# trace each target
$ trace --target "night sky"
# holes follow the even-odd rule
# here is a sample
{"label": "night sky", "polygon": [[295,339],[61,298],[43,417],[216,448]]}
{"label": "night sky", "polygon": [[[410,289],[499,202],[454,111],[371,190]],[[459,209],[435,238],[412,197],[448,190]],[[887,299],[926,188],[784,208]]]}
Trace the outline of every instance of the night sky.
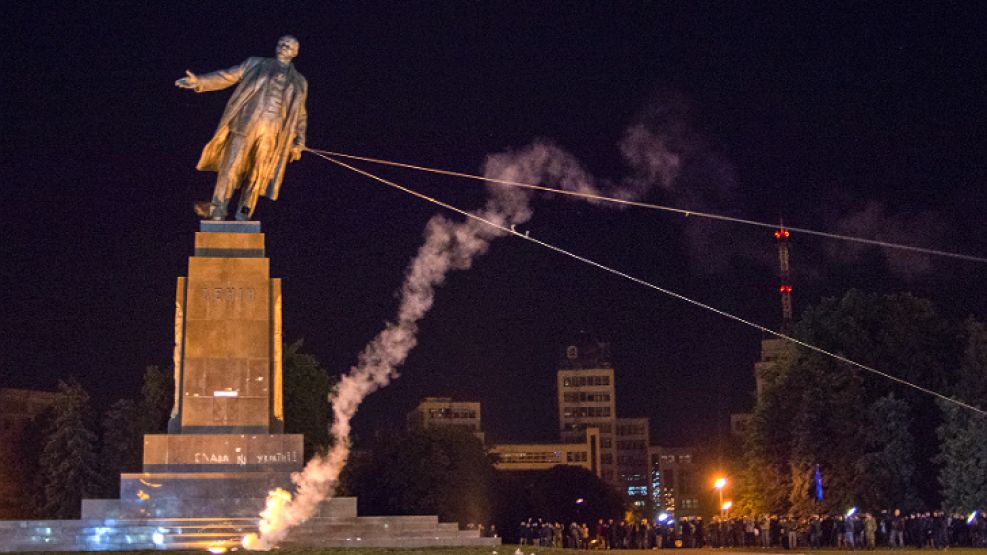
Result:
{"label": "night sky", "polygon": [[[680,178],[647,194],[646,201],[864,236],[980,255],[987,254],[984,181],[987,140],[987,17],[974,3],[796,4],[749,3],[499,2],[191,3],[10,2],[3,7],[2,214],[0,218],[0,387],[54,388],[58,379],[76,375],[102,406],[122,396],[136,396],[145,364],[171,365],[175,278],[186,273],[198,224],[191,203],[210,198],[216,175],[193,168],[232,90],[198,94],[173,87],[186,68],[199,73],[232,66],[251,56],[272,56],[277,37],[290,32],[301,40],[296,66],[309,82],[308,146],[475,173],[488,155],[547,139],[574,156],[603,183],[628,176],[618,145],[628,127],[643,122],[687,145]],[[395,384],[369,397],[355,420],[357,435],[400,425],[422,395],[482,401],[485,427],[494,442],[556,438],[555,366],[569,337],[584,329],[613,344],[619,416],[650,416],[654,441],[669,445],[703,442],[725,428],[729,412],[750,409],[761,333],[514,238],[503,238],[468,271],[451,274],[421,326],[420,341]],[[427,220],[441,209],[307,155],[288,168],[279,201],[258,203],[273,275],[283,277],[285,339],[299,339],[334,374],[345,372],[398,306],[395,294]],[[533,236],[772,328],[781,324],[771,230],[540,196],[527,229]],[[852,287],[881,292],[908,290],[934,299],[949,317],[987,316],[985,267],[975,263],[901,255],[795,234],[792,243],[796,311]],[[464,208],[478,209],[486,197],[483,184],[363,164],[365,168]]]}

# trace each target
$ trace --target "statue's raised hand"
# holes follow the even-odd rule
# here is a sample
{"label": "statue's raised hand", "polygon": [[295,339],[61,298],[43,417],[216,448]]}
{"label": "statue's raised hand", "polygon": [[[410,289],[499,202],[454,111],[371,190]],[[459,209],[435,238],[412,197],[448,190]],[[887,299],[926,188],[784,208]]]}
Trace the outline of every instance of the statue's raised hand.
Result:
{"label": "statue's raised hand", "polygon": [[199,81],[197,76],[189,70],[186,70],[186,77],[176,80],[175,85],[178,87],[188,89],[193,89],[197,86]]}

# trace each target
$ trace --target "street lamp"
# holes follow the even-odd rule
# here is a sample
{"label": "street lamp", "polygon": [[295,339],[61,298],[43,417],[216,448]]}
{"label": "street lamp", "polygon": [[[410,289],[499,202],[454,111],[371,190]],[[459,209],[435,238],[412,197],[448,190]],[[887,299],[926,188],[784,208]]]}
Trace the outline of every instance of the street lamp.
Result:
{"label": "street lamp", "polygon": [[727,479],[724,477],[718,477],[714,482],[713,486],[719,493],[719,500],[721,509],[725,514],[726,508],[724,505],[723,496],[723,490],[727,483]]}
{"label": "street lamp", "polygon": [[733,502],[729,500],[728,500],[721,504],[721,509],[725,515],[730,508],[732,508]]}

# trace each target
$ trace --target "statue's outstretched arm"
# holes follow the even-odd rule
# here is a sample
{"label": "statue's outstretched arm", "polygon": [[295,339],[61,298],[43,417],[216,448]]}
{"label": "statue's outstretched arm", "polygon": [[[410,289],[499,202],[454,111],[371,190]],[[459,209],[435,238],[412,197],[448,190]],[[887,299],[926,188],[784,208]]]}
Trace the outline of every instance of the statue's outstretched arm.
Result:
{"label": "statue's outstretched arm", "polygon": [[252,64],[252,58],[236,66],[224,70],[220,70],[201,75],[195,75],[190,71],[186,71],[186,77],[176,81],[176,86],[183,88],[190,88],[198,92],[205,92],[225,89],[236,84],[240,81],[247,70]]}

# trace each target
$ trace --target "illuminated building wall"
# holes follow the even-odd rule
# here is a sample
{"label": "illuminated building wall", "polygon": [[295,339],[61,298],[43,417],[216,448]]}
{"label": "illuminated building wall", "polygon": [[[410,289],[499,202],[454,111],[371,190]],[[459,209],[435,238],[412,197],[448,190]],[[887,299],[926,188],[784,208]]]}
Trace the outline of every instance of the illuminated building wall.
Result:
{"label": "illuminated building wall", "polygon": [[638,507],[645,507],[650,499],[649,444],[650,433],[649,422],[648,418],[618,418],[616,422],[615,449],[617,479],[632,504]]}
{"label": "illuminated building wall", "polygon": [[675,517],[700,515],[700,502],[701,482],[692,449],[686,448],[669,448],[658,446],[653,446],[649,448],[651,492],[656,512],[666,512]]}
{"label": "illuminated building wall", "polygon": [[600,451],[599,447],[600,433],[597,428],[588,428],[583,431],[582,441],[578,443],[536,444],[503,444],[491,446],[489,451],[496,456],[495,469],[503,471],[515,471],[546,470],[562,464],[582,467],[600,476]]}
{"label": "illuminated building wall", "polygon": [[600,432],[601,471],[600,478],[616,486],[620,487],[616,470],[615,436],[616,426],[616,405],[614,383],[614,371],[610,360],[609,345],[595,340],[586,334],[580,334],[565,350],[557,375],[557,403],[561,438],[563,442],[579,441],[587,427],[596,427]]}
{"label": "illuminated building wall", "polygon": [[416,429],[431,429],[437,427],[451,427],[460,428],[471,432],[483,442],[485,441],[481,420],[481,404],[477,402],[454,401],[450,398],[442,397],[425,397],[415,409],[408,413],[407,420],[409,428]]}

